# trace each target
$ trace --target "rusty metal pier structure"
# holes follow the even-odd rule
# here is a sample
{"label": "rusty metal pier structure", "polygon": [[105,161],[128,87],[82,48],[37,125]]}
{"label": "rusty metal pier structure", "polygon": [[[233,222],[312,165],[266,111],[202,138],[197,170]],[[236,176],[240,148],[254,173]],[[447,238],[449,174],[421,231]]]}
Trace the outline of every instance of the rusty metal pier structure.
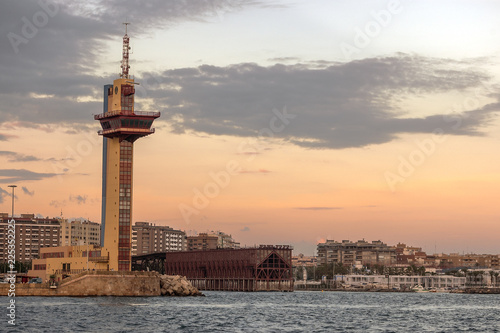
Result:
{"label": "rusty metal pier structure", "polygon": [[292,270],[292,247],[285,245],[261,245],[257,247],[237,249],[223,249],[199,251],[189,251],[158,253],[133,257],[133,270],[154,270],[161,271],[160,265],[164,261],[164,274],[186,276],[189,281],[200,290],[237,291],[293,291],[294,284]]}

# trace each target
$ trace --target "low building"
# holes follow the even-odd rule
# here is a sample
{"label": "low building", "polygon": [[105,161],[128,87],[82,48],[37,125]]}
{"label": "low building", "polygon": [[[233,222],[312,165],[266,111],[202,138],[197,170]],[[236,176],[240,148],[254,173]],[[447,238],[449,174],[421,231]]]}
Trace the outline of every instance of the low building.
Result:
{"label": "low building", "polygon": [[293,267],[300,267],[298,266],[310,267],[317,266],[317,257],[313,256],[305,256],[304,254],[300,253],[300,254],[296,256],[292,256],[292,263]]}
{"label": "low building", "polygon": [[159,226],[146,222],[136,222],[132,229],[132,255],[140,255],[161,252],[182,251],[186,251],[186,235],[184,231],[174,229],[167,226]]}
{"label": "low building", "polygon": [[343,240],[341,243],[334,240],[326,240],[326,242],[317,244],[318,258],[318,263],[320,264],[341,263],[345,265],[355,266],[364,265],[382,265],[389,266],[396,263],[396,253],[395,248],[388,245],[380,241],[372,241],[371,243],[364,240],[360,240],[356,242],[352,242],[348,240]]}
{"label": "low building", "polygon": [[32,268],[28,273],[29,276],[36,276],[42,278],[46,283],[52,275],[56,281],[61,281],[64,277],[80,273],[87,270],[94,271],[98,271],[109,270],[109,253],[102,253],[100,247],[93,245],[81,245],[79,246],[61,246],[41,249],[40,254],[40,258],[32,260]]}
{"label": "low building", "polygon": [[[61,234],[61,228],[60,219],[54,218],[38,218],[33,214],[21,214],[21,217],[15,217],[15,251],[16,261],[27,262],[39,257],[40,250],[45,247],[51,247],[59,245]],[[0,215],[0,262],[7,262],[8,258],[8,244],[9,225],[8,221],[11,220],[5,212]]]}
{"label": "low building", "polygon": [[407,289],[419,286],[426,288],[455,289],[461,289],[466,287],[466,277],[457,277],[449,275],[437,275],[427,276],[385,275],[346,275],[344,276],[337,276],[337,281],[342,281],[346,286],[357,287],[369,287],[388,288]]}

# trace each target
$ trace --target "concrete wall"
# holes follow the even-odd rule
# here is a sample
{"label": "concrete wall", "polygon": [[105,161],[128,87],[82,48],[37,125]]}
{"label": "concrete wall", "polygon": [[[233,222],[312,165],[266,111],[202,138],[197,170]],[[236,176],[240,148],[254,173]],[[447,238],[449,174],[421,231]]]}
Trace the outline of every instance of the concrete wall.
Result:
{"label": "concrete wall", "polygon": [[[161,296],[160,279],[159,273],[153,272],[133,272],[93,271],[82,273],[62,281],[56,289],[49,288],[48,284],[16,284],[15,296],[19,296]],[[7,296],[10,284],[0,284],[0,295]]]}

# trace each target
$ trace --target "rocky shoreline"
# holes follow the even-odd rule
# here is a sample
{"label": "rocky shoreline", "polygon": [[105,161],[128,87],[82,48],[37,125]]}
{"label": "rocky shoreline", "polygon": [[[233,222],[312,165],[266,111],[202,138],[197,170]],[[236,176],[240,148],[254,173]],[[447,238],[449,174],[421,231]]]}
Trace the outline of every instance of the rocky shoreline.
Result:
{"label": "rocky shoreline", "polygon": [[165,275],[160,275],[160,279],[161,295],[164,296],[206,296],[202,293],[187,280],[186,277],[178,275],[173,276]]}

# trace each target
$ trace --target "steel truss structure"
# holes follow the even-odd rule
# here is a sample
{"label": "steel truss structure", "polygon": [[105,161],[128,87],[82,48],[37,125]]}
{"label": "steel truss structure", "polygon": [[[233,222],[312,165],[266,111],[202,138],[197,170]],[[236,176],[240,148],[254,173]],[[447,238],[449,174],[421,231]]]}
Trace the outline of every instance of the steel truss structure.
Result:
{"label": "steel truss structure", "polygon": [[285,245],[261,245],[255,248],[231,249],[222,249],[202,251],[168,252],[165,256],[165,274],[186,276],[194,286],[201,290],[248,291],[293,291],[292,256],[292,247]]}

